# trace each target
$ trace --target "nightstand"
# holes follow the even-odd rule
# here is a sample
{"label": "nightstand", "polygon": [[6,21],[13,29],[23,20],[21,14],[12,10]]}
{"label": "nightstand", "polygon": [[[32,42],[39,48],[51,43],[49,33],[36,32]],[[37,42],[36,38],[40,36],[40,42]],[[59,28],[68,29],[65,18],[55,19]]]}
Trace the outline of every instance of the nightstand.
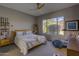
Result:
{"label": "nightstand", "polygon": [[5,46],[13,43],[13,41],[9,38],[4,38],[6,39],[1,39],[0,42],[0,47],[3,46]]}

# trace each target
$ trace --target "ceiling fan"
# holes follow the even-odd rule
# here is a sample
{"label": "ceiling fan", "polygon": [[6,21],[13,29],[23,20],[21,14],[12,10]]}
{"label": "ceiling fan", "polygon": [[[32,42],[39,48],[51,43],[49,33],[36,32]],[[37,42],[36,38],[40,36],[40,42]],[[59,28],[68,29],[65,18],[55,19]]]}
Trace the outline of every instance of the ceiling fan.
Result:
{"label": "ceiling fan", "polygon": [[42,9],[45,5],[45,3],[36,3],[35,7],[36,6],[34,9],[29,9],[32,10],[37,10],[37,11]]}
{"label": "ceiling fan", "polygon": [[38,9],[39,9],[43,8],[45,4],[43,3],[38,3],[36,4],[37,8]]}

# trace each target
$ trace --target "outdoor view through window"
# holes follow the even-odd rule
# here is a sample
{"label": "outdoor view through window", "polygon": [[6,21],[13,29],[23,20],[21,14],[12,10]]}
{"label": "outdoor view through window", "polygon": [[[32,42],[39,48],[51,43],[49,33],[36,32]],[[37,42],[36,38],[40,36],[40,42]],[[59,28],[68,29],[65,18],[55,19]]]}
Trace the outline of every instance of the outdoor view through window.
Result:
{"label": "outdoor view through window", "polygon": [[43,20],[43,33],[46,33],[54,35],[64,35],[64,30],[63,32],[64,26],[64,17],[62,16],[60,17],[58,17],[49,19]]}

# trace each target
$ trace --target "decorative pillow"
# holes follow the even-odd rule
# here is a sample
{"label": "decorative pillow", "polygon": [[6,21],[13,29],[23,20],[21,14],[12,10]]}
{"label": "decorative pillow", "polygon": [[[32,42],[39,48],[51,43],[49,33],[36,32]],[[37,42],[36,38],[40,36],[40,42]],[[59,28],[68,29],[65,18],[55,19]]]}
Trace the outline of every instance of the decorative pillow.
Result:
{"label": "decorative pillow", "polygon": [[26,35],[26,32],[24,30],[23,35]]}
{"label": "decorative pillow", "polygon": [[59,40],[55,40],[52,42],[55,47],[58,48],[62,48],[63,47],[63,43]]}
{"label": "decorative pillow", "polygon": [[28,31],[27,33],[26,31],[26,35],[33,35],[32,31]]}

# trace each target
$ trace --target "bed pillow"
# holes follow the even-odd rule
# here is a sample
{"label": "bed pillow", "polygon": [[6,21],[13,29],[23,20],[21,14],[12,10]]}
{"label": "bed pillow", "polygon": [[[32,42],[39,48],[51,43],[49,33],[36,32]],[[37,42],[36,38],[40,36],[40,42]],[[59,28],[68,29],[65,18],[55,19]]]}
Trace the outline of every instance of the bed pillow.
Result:
{"label": "bed pillow", "polygon": [[23,32],[16,32],[16,35],[23,35]]}
{"label": "bed pillow", "polygon": [[32,31],[28,31],[27,33],[26,31],[26,35],[33,35]]}
{"label": "bed pillow", "polygon": [[26,35],[26,32],[24,30],[23,35]]}

